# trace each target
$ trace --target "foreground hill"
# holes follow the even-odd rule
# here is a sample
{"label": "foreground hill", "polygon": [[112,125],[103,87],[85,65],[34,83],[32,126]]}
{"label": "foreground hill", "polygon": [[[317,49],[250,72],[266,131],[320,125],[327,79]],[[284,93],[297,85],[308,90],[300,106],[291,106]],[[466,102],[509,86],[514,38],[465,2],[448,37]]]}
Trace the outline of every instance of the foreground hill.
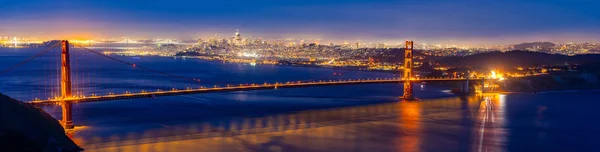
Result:
{"label": "foreground hill", "polygon": [[484,67],[485,68],[513,68],[519,66],[529,67],[543,65],[553,65],[576,64],[589,64],[600,63],[600,55],[595,54],[570,56],[555,54],[550,54],[537,52],[521,51],[510,51],[508,52],[495,52],[483,53],[469,56],[461,57],[448,57],[442,58],[438,60],[442,65],[457,66]]}
{"label": "foreground hill", "polygon": [[52,117],[47,113],[40,109],[30,105],[24,104],[20,101],[11,98],[0,93],[0,147],[1,151],[30,151],[34,152],[41,151],[64,151],[68,152],[75,151],[80,151],[80,149],[71,139],[67,137],[62,127],[57,120]]}

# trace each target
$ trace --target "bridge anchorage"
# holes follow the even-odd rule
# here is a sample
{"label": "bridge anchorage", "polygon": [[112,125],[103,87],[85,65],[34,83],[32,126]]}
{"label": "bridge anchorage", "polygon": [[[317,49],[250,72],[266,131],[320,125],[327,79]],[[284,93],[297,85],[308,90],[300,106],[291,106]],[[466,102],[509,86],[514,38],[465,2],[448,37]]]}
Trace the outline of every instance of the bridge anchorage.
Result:
{"label": "bridge anchorage", "polygon": [[[61,93],[59,97],[52,99],[26,102],[33,105],[42,105],[57,104],[61,105],[62,111],[62,118],[60,122],[65,129],[73,129],[74,125],[72,117],[73,104],[91,102],[97,102],[113,100],[133,99],[138,98],[153,98],[163,96],[172,96],[190,94],[210,93],[217,92],[225,92],[272,89],[327,86],[342,85],[376,84],[385,83],[396,84],[403,83],[404,85],[402,100],[416,100],[413,95],[413,83],[422,82],[466,82],[466,84],[462,85],[461,90],[468,92],[468,81],[484,81],[487,79],[481,78],[425,78],[417,78],[412,76],[413,56],[413,41],[407,41],[406,46],[404,66],[405,70],[402,77],[389,78],[338,80],[302,81],[290,81],[286,83],[277,82],[273,83],[218,86],[193,88],[189,87],[185,89],[162,90],[158,90],[154,92],[148,91],[144,91],[137,93],[127,92],[123,94],[118,94],[110,93],[106,95],[78,96],[73,96],[72,91],[72,85],[69,41],[62,40],[60,83],[60,89]],[[118,59],[112,59],[120,62],[144,70],[180,78],[182,77],[141,67]],[[100,53],[92,52],[93,53],[101,55]],[[84,48],[88,51],[93,51],[88,49]]]}

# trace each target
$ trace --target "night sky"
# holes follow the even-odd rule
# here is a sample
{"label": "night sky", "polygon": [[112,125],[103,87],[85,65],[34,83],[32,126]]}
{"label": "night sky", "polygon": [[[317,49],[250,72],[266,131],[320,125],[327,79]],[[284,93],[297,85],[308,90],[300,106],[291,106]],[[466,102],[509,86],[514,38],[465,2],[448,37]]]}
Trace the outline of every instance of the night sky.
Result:
{"label": "night sky", "polygon": [[317,38],[338,41],[354,41],[395,43],[407,39],[430,43],[485,44],[502,44],[526,41],[546,41],[561,42],[600,41],[600,0],[501,0],[494,1],[478,0],[415,0],[411,1],[349,0],[215,0],[208,1],[197,0],[0,0],[0,36],[33,36],[41,38],[118,38],[122,37],[139,38],[207,38],[216,34],[221,37],[233,35],[237,28],[245,36],[269,38]]}

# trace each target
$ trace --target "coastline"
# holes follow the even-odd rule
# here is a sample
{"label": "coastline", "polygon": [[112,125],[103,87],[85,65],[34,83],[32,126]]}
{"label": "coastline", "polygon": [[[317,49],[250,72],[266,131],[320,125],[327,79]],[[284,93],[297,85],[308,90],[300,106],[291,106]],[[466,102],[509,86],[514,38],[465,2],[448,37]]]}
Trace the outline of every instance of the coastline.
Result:
{"label": "coastline", "polygon": [[514,92],[506,91],[500,92],[498,93],[505,94],[535,94],[552,93],[562,93],[579,92],[600,92],[600,89],[570,89],[568,90],[552,90],[548,91],[530,92]]}
{"label": "coastline", "polygon": [[[345,73],[353,71],[359,71],[379,73],[398,74],[400,73],[394,73],[397,71],[381,70],[366,70],[357,68],[349,67],[334,67],[314,65],[308,65],[288,64],[267,64],[265,65],[283,66],[296,67],[313,68],[317,68],[337,70],[342,70],[346,71]],[[510,94],[523,94],[528,93],[532,94],[541,93],[549,93],[572,92],[593,92],[600,91],[600,88],[593,88],[589,89],[568,89],[560,90],[562,89],[548,90],[543,90],[535,91],[537,90],[529,91],[505,91],[497,92],[495,93]],[[218,62],[236,64],[240,64],[244,65],[249,63],[241,62],[231,62],[223,60],[213,59],[215,60],[206,59],[193,56],[173,56],[178,59],[179,57],[196,59],[211,62]],[[433,85],[443,87],[448,87],[448,85],[440,84],[431,84]],[[463,96],[459,94],[453,94],[454,95],[449,97],[459,96]],[[438,99],[436,98],[422,98],[425,99]],[[446,98],[444,97],[437,97],[440,98]],[[470,95],[465,95],[468,96]]]}
{"label": "coastline", "polygon": [[[384,70],[366,70],[358,68],[352,67],[333,67],[329,66],[309,65],[289,64],[264,64],[267,65],[283,66],[298,67],[315,68],[332,69],[337,70],[356,71],[376,72],[381,73],[400,74],[400,72],[396,73],[396,71]],[[205,61],[214,62],[221,62],[237,64],[248,64],[250,63],[240,62],[231,62],[223,60],[216,59],[212,60],[200,58],[195,56],[173,56],[176,58],[182,57],[187,58],[191,58]],[[258,64],[256,65],[260,65],[262,64]]]}

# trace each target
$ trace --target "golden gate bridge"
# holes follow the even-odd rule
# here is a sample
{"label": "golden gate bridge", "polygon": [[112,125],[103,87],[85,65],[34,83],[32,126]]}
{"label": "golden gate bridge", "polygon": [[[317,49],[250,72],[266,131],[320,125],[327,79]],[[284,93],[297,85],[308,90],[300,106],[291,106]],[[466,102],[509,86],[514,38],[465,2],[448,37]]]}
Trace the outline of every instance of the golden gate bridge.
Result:
{"label": "golden gate bridge", "polygon": [[72,129],[74,126],[72,119],[73,104],[79,103],[96,102],[115,100],[143,98],[152,98],[164,96],[175,96],[179,95],[224,92],[273,89],[286,88],[313,87],[343,85],[377,84],[386,83],[403,83],[404,86],[402,100],[415,100],[413,93],[413,83],[422,82],[464,82],[460,89],[464,93],[469,93],[469,81],[480,81],[493,80],[481,77],[477,78],[462,77],[458,78],[454,77],[436,78],[417,78],[412,76],[413,58],[413,41],[405,41],[404,69],[401,77],[389,78],[372,78],[333,80],[290,81],[283,83],[277,82],[273,83],[255,84],[247,84],[220,86],[216,85],[212,87],[199,87],[195,88],[189,87],[182,89],[173,88],[170,90],[142,91],[134,93],[128,91],[122,94],[118,94],[110,93],[106,95],[74,95],[72,85],[70,48],[79,47],[86,51],[132,67],[138,69],[167,76],[174,78],[183,79],[190,82],[199,83],[199,79],[180,76],[147,68],[122,60],[104,54],[82,46],[70,44],[68,40],[63,40],[59,43],[55,43],[41,52],[34,55],[19,63],[0,72],[1,75],[13,70],[22,65],[38,57],[56,47],[61,46],[60,67],[60,95],[46,100],[41,100],[37,98],[32,101],[24,102],[35,106],[44,105],[60,105],[62,109],[62,118],[61,123],[65,129]]}

